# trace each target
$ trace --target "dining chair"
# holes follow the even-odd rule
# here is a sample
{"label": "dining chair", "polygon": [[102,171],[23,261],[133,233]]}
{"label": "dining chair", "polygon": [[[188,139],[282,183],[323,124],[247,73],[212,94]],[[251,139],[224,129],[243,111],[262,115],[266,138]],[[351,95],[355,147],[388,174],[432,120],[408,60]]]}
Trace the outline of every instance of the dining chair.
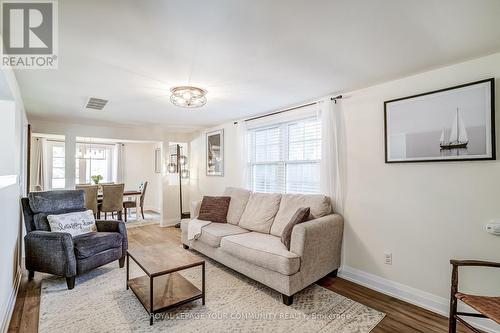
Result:
{"label": "dining chair", "polygon": [[[148,183],[149,182],[145,181],[141,183],[139,187],[139,191],[141,192],[140,199],[140,204],[142,218],[144,219],[144,200]],[[127,222],[127,210],[135,207],[136,209],[136,217],[138,217],[138,213],[137,200],[128,200],[123,202],[123,205],[125,217],[125,222]]]}
{"label": "dining chair", "polygon": [[124,185],[123,183],[121,184],[110,184],[102,185],[102,193],[103,195],[99,210],[98,218],[100,218],[100,213],[104,211],[105,215],[104,218],[107,219],[107,212],[112,213],[116,212],[117,214],[118,220],[122,220],[123,201]]}
{"label": "dining chair", "polygon": [[85,206],[86,208],[93,211],[95,217],[97,217],[98,213],[98,190],[99,186],[97,185],[93,185],[82,184],[74,186],[76,190],[84,190]]}
{"label": "dining chair", "polygon": [[[461,317],[465,316],[480,318],[486,318],[500,324],[500,297],[490,296],[481,296],[462,293],[458,291],[458,277],[459,267],[481,267],[500,268],[500,263],[474,260],[450,260],[452,267],[451,290],[449,324],[449,333],[456,333],[457,327],[457,320],[473,332],[480,333],[482,332],[470,324]],[[458,299],[478,312],[476,313],[457,311]]]}

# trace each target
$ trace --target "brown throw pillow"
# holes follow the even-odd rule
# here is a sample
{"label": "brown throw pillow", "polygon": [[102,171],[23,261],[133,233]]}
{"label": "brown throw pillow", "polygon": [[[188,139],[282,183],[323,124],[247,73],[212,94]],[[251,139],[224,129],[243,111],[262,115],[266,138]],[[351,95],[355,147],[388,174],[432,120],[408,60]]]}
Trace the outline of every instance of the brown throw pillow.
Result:
{"label": "brown throw pillow", "polygon": [[221,196],[217,197],[211,196],[204,196],[201,204],[198,219],[203,220],[220,223],[227,223],[227,214],[231,197],[227,196]]}
{"label": "brown throw pillow", "polygon": [[310,213],[310,208],[308,207],[306,208],[299,208],[293,216],[285,227],[282,233],[281,238],[281,242],[286,246],[289,251],[290,247],[292,231],[295,225],[303,222],[307,221],[308,218]]}

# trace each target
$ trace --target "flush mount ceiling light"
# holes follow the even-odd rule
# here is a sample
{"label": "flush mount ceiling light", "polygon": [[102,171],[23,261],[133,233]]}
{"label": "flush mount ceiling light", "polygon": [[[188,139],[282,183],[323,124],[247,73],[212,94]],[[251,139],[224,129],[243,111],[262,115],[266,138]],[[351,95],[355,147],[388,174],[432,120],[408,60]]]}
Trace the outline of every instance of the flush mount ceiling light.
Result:
{"label": "flush mount ceiling light", "polygon": [[172,94],[170,98],[171,102],[175,105],[182,107],[193,108],[200,107],[206,104],[206,96],[207,91],[203,89],[197,87],[189,86],[179,86],[171,88],[171,92]]}

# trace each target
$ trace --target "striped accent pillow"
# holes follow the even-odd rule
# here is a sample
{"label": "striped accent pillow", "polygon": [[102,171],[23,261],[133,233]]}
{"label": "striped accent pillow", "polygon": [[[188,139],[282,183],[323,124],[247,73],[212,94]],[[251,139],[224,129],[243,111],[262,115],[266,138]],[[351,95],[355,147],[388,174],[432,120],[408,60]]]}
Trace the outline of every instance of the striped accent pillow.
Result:
{"label": "striped accent pillow", "polygon": [[217,196],[219,197],[211,196],[204,196],[201,205],[199,214],[197,219],[208,221],[220,223],[227,223],[227,214],[231,197],[227,196]]}

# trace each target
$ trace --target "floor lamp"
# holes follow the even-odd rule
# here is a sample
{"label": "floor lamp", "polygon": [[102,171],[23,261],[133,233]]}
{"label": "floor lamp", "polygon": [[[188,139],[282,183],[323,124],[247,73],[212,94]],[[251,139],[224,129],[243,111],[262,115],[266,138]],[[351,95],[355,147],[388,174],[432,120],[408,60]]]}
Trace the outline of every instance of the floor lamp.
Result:
{"label": "floor lamp", "polygon": [[[182,154],[182,148],[179,144],[175,144],[175,153],[170,155],[170,162],[167,167],[167,171],[170,173],[174,173],[178,174],[179,180],[179,197],[180,215],[181,219],[190,218],[190,212],[184,213],[183,211],[182,188],[182,180],[189,178],[189,170],[187,169],[188,157]],[[176,227],[180,227],[180,222],[174,226]]]}

